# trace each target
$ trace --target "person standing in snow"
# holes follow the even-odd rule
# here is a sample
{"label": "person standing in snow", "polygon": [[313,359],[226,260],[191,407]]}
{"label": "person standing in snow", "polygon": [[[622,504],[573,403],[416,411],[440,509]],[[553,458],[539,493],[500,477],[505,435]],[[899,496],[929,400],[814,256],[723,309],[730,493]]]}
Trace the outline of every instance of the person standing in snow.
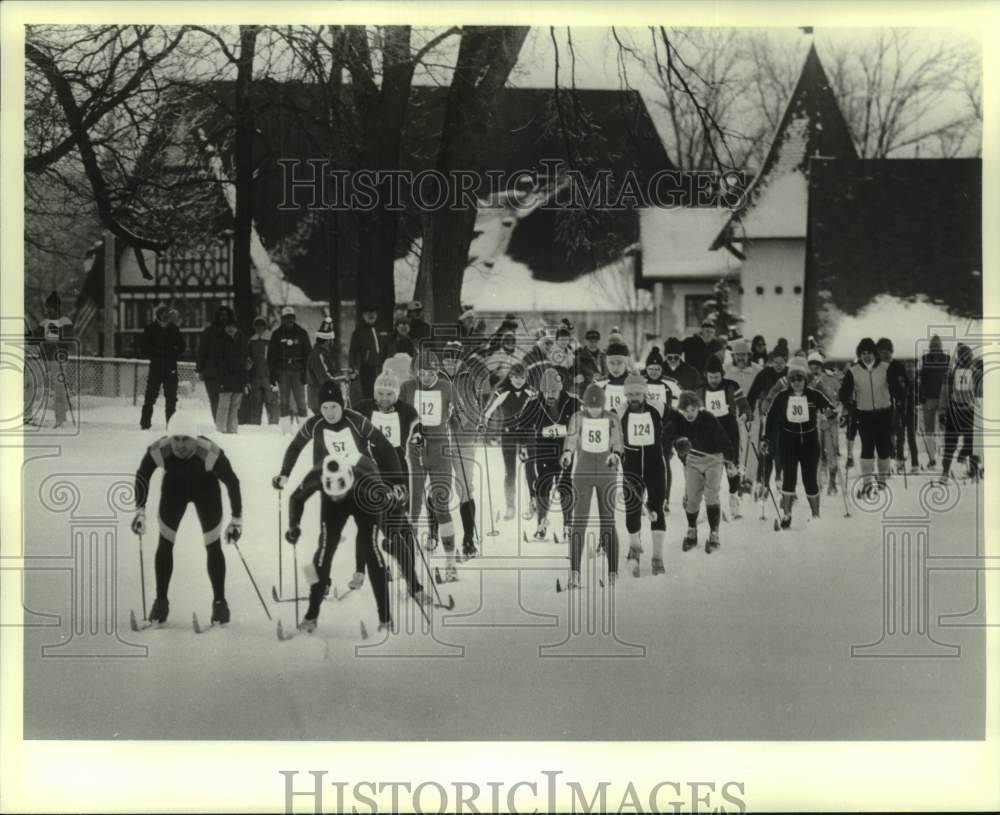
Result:
{"label": "person standing in snow", "polygon": [[836,494],[839,471],[839,422],[836,411],[841,378],[824,368],[824,357],[820,351],[814,350],[809,353],[807,360],[809,371],[808,385],[823,394],[833,407],[834,412],[819,412],[817,416],[817,428],[820,442],[821,460],[828,472],[828,480],[827,495]]}
{"label": "person standing in snow", "polygon": [[939,399],[941,390],[949,371],[950,363],[950,356],[943,351],[940,337],[936,334],[931,337],[928,352],[922,355],[918,372],[918,379],[917,393],[921,408],[924,443],[929,457],[928,467],[933,470],[936,465],[936,439]]}
{"label": "person standing in snow", "polygon": [[576,384],[577,393],[582,393],[590,383],[606,379],[607,373],[606,357],[599,347],[601,335],[597,329],[588,329],[585,334],[585,344],[576,351],[576,367],[578,374],[584,378]]}
{"label": "person standing in snow", "polygon": [[666,365],[664,372],[664,377],[675,380],[683,390],[695,391],[701,384],[701,372],[682,360],[683,346],[680,340],[675,337],[669,337],[665,343],[664,350],[664,358]]}
{"label": "person standing in snow", "polygon": [[251,365],[249,373],[250,394],[250,410],[249,423],[258,425],[262,423],[263,412],[265,407],[269,424],[278,424],[277,398],[271,388],[267,356],[270,342],[270,336],[267,331],[267,321],[258,315],[253,322],[254,333],[248,342],[248,349]]}
{"label": "person standing in snow", "polygon": [[685,339],[682,343],[685,362],[697,371],[703,371],[709,357],[723,350],[724,346],[716,337],[716,323],[710,319],[706,319],[702,322],[700,332]]}
{"label": "person standing in snow", "polygon": [[308,401],[311,412],[315,415],[319,413],[319,407],[318,394],[323,384],[335,378],[337,367],[334,351],[335,334],[332,319],[325,317],[315,335],[315,344],[309,354],[306,363],[306,375],[308,391]]}
{"label": "person standing in snow", "polygon": [[279,394],[280,425],[284,434],[292,433],[292,416],[306,418],[308,414],[305,393],[306,364],[312,346],[305,329],[297,324],[294,307],[284,306],[281,313],[281,325],[272,332],[268,353],[268,360],[272,389]]}
{"label": "person standing in snow", "polygon": [[961,436],[962,446],[956,459],[960,462],[968,462],[968,471],[970,476],[977,479],[981,476],[980,459],[975,453],[975,428],[977,411],[981,409],[983,374],[982,360],[975,360],[971,349],[966,344],[960,344],[956,347],[954,367],[945,378],[939,396],[940,421],[943,429],[942,473],[941,481],[946,482],[949,476],[954,452]]}
{"label": "person standing in snow", "polygon": [[519,450],[526,440],[519,426],[519,417],[526,403],[532,394],[527,387],[527,378],[524,366],[519,362],[515,362],[510,369],[508,377],[495,392],[484,413],[484,423],[488,423],[494,414],[498,415],[501,438],[501,446],[505,471],[504,487],[505,501],[505,520],[512,520],[517,512],[515,504],[519,456]]}
{"label": "person standing in snow", "polygon": [[351,337],[349,353],[349,366],[358,372],[362,399],[372,399],[374,381],[381,368],[383,360],[388,349],[388,337],[386,332],[379,329],[377,325],[378,311],[373,303],[363,306],[361,313],[362,321],[355,329]]}

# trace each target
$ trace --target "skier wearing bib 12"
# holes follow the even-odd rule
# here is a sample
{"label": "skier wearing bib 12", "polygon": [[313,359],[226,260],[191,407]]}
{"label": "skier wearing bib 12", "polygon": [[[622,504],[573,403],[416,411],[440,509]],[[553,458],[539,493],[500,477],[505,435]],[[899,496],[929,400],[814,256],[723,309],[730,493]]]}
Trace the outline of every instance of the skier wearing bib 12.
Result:
{"label": "skier wearing bib 12", "polygon": [[626,408],[621,419],[624,451],[623,462],[623,487],[625,495],[625,518],[629,541],[628,560],[634,561],[633,575],[639,576],[641,548],[640,537],[643,497],[649,513],[653,550],[651,565],[653,575],[664,573],[663,560],[663,544],[666,529],[663,507],[666,484],[665,462],[662,452],[662,417],[655,407],[646,403],[647,383],[643,377],[633,373],[625,380]]}
{"label": "skier wearing bib 12", "polygon": [[604,406],[606,410],[613,411],[620,417],[625,408],[624,381],[629,372],[629,348],[621,342],[611,341],[608,346],[606,352],[606,362],[609,376],[604,386]]}
{"label": "skier wearing bib 12", "polygon": [[806,361],[797,356],[789,363],[787,377],[788,385],[776,395],[770,405],[766,420],[767,434],[761,445],[767,445],[767,439],[780,437],[779,448],[782,464],[782,519],[780,524],[783,529],[790,528],[792,506],[795,496],[798,471],[801,465],[803,486],[814,518],[818,518],[820,513],[820,497],[818,479],[820,456],[820,443],[817,420],[819,414],[824,413],[829,417],[834,414],[834,408],[830,400],[820,391],[807,385],[808,371]]}
{"label": "skier wearing bib 12", "polygon": [[545,540],[548,531],[550,500],[553,489],[559,489],[564,525],[564,536],[568,534],[572,520],[572,485],[569,471],[560,467],[560,459],[571,419],[579,411],[581,404],[577,398],[565,391],[558,371],[550,369],[541,374],[540,393],[528,400],[518,421],[518,428],[528,436],[528,442],[521,450],[522,460],[530,464],[529,471],[534,474],[535,481],[533,489],[536,502],[535,509],[538,525],[534,535],[535,540]]}
{"label": "skier wearing bib 12", "polygon": [[223,512],[219,482],[226,486],[231,510],[231,520],[225,531],[227,541],[238,541],[242,531],[242,501],[239,481],[223,451],[208,439],[198,435],[195,420],[187,413],[178,410],[168,422],[167,435],[150,445],[142,459],[135,480],[136,513],[131,524],[132,531],[139,536],[145,532],[145,510],[150,480],[157,467],[164,471],[161,487],[159,509],[159,540],[155,558],[156,596],[148,618],[151,623],[161,624],[167,620],[169,605],[167,596],[173,568],[173,548],[178,528],[189,503],[193,503],[203,532],[209,577],[213,592],[212,623],[229,623],[230,615],[224,592],[226,568],[220,540]]}
{"label": "skier wearing bib 12", "polygon": [[595,382],[584,391],[583,409],[571,418],[560,464],[565,468],[572,467],[572,482],[574,493],[573,520],[570,537],[571,572],[568,584],[569,588],[578,588],[580,584],[580,568],[584,537],[590,512],[593,491],[597,491],[598,511],[600,522],[600,539],[607,558],[609,582],[614,583],[617,573],[618,542],[614,519],[614,501],[618,466],[623,451],[621,426],[618,414],[605,408],[605,393]]}
{"label": "skier wearing bib 12", "polygon": [[682,552],[697,546],[697,522],[701,502],[704,497],[710,532],[705,551],[711,553],[719,548],[720,493],[720,486],[725,462],[734,460],[735,453],[730,438],[717,419],[702,408],[698,395],[692,391],[685,391],[679,396],[676,410],[671,410],[665,415],[663,431],[666,444],[673,444],[685,468],[685,491],[683,502],[688,522],[688,529],[682,544]]}
{"label": "skier wearing bib 12", "polygon": [[[698,393],[707,411],[719,421],[731,441],[734,450],[740,450],[740,437],[738,417],[746,415],[749,410],[748,403],[738,383],[723,376],[724,367],[719,357],[713,354],[708,357],[704,374],[704,384]],[[727,468],[730,514],[735,518],[741,517],[739,491],[741,483],[741,475],[737,464],[729,462]]]}

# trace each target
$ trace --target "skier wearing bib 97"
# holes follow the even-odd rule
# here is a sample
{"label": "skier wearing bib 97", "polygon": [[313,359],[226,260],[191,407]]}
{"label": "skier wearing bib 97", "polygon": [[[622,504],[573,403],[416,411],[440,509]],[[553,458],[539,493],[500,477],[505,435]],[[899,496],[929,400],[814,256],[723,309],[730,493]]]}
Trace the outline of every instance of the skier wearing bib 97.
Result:
{"label": "skier wearing bib 97", "polygon": [[780,527],[786,529],[790,527],[792,506],[795,496],[798,471],[801,465],[803,485],[814,519],[820,516],[820,497],[818,479],[820,456],[820,442],[817,420],[819,414],[834,415],[835,409],[830,400],[820,391],[807,385],[808,369],[805,360],[795,356],[788,366],[787,387],[776,395],[770,405],[766,420],[766,438],[761,441],[766,453],[767,440],[778,437],[782,468],[782,517]]}
{"label": "skier wearing bib 97", "polygon": [[590,512],[593,490],[597,491],[600,538],[607,558],[609,582],[614,583],[617,573],[618,542],[614,519],[614,496],[617,478],[617,469],[623,450],[621,425],[618,414],[605,408],[605,391],[593,382],[584,391],[583,410],[573,415],[570,421],[560,462],[563,468],[572,468],[572,484],[574,492],[573,520],[570,537],[571,571],[568,588],[580,588],[580,568],[584,537]]}
{"label": "skier wearing bib 97", "polygon": [[[713,354],[708,358],[704,372],[704,384],[697,392],[706,410],[719,421],[729,438],[735,450],[740,450],[740,436],[738,418],[749,413],[749,405],[739,384],[732,380],[724,377],[724,366],[719,357]],[[730,462],[726,464],[729,492],[729,510],[733,518],[741,517],[739,492],[741,481],[741,475],[737,464]]]}
{"label": "skier wearing bib 97", "polygon": [[649,513],[653,550],[651,565],[653,575],[664,573],[663,560],[663,545],[666,529],[663,508],[666,485],[666,468],[661,447],[662,418],[656,408],[646,402],[648,384],[644,378],[632,373],[626,378],[624,386],[627,404],[621,420],[624,439],[623,477],[626,529],[629,536],[629,551],[626,559],[633,561],[633,574],[638,577],[642,550],[640,538],[643,498]]}

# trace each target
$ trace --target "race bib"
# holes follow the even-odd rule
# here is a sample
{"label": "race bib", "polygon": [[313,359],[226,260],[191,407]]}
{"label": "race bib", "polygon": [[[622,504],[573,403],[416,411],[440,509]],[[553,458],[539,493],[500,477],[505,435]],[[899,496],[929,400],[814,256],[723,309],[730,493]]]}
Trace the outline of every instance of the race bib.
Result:
{"label": "race bib", "polygon": [[436,427],[442,424],[442,403],[441,392],[436,390],[418,390],[415,392],[416,406],[421,424],[425,427]]}
{"label": "race bib", "polygon": [[968,394],[972,392],[973,388],[973,373],[971,369],[964,368],[960,368],[955,370],[954,383],[954,388],[957,393]]}
{"label": "race bib", "polygon": [[729,408],[724,390],[714,391],[710,391],[706,390],[706,410],[713,416],[717,418],[723,417],[729,414]]}
{"label": "race bib", "polygon": [[385,413],[377,412],[373,412],[371,422],[394,447],[401,446],[401,439],[399,419],[399,414],[395,412]]}
{"label": "race bib", "polygon": [[807,397],[794,395],[789,397],[786,408],[786,420],[792,423],[800,424],[805,423],[809,420],[809,413]]}
{"label": "race bib", "polygon": [[348,427],[341,430],[323,429],[323,438],[328,454],[351,465],[355,464],[360,459],[361,454],[358,448],[353,434]]}
{"label": "race bib", "polygon": [[608,384],[605,389],[605,409],[611,411],[621,414],[624,409],[625,401],[624,389],[623,385],[614,385]]}
{"label": "race bib", "polygon": [[567,426],[563,424],[553,424],[542,429],[542,437],[547,439],[564,438],[567,434]]}
{"label": "race bib", "polygon": [[667,389],[665,385],[661,383],[649,383],[647,387],[647,394],[646,401],[662,414],[666,403],[666,399]]}
{"label": "race bib", "polygon": [[654,428],[652,415],[648,413],[643,413],[639,414],[630,414],[628,418],[627,429],[629,446],[636,446],[643,447],[652,445],[654,442]]}
{"label": "race bib", "polygon": [[606,453],[610,448],[610,430],[608,418],[594,418],[583,418],[581,425],[582,449],[589,453]]}

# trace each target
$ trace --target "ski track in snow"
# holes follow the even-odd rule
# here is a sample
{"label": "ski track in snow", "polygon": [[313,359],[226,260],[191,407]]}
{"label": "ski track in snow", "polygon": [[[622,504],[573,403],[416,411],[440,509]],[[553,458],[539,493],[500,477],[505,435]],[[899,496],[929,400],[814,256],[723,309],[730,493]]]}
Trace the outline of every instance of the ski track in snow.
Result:
{"label": "ski track in snow", "polygon": [[[681,472],[676,459],[663,576],[650,577],[651,541],[644,521],[642,577],[634,579],[625,567],[627,539],[619,512],[620,574],[615,592],[614,629],[621,643],[645,646],[644,656],[623,658],[540,658],[538,648],[567,639],[569,603],[598,603],[607,574],[603,555],[590,562],[581,592],[555,592],[556,577],[565,587],[567,545],[520,542],[534,521],[500,521],[498,537],[481,537],[486,558],[460,564],[460,581],[438,587],[457,601],[454,612],[434,610],[434,636],[421,632],[419,611],[408,601],[394,610],[398,625],[415,625],[382,641],[369,584],[343,602],[326,601],[317,633],[279,643],[235,551],[226,546],[230,626],[194,636],[191,611],[209,619],[211,596],[198,521],[190,507],[177,534],[168,627],[134,634],[127,625],[130,607],[141,617],[137,547],[126,512],[119,518],[117,620],[120,639],[149,645],[148,659],[43,659],[40,649],[68,635],[69,586],[65,571],[27,572],[25,605],[34,611],[63,614],[63,628],[26,628],[25,737],[100,739],[765,739],[873,739],[982,738],[985,679],[983,628],[940,628],[937,615],[966,613],[977,607],[973,572],[935,572],[931,578],[931,631],[937,640],[962,646],[960,659],[851,659],[850,646],[876,642],[882,634],[882,520],[852,507],[852,518],[844,519],[842,498],[823,496],[823,519],[808,523],[805,497],[796,502],[792,532],[773,532],[774,506],[744,499],[744,518],[721,524],[722,549],[706,556],[707,526],[699,524],[699,548],[682,554]],[[269,485],[289,438],[270,428],[243,428],[237,436],[210,435],[223,446],[241,480],[245,507],[241,549],[275,618],[294,631],[294,603],[272,603],[269,588],[278,584],[276,495]],[[81,436],[62,441],[62,455],[25,464],[26,554],[63,556],[69,551],[68,516],[39,509],[39,486],[49,474],[80,472],[132,473],[155,433],[87,423]],[[977,494],[966,487],[956,511],[933,517],[929,553],[975,555]],[[144,544],[148,604],[152,603],[160,474],[152,482]],[[342,589],[354,570],[353,524],[348,524],[344,543],[334,559],[333,582]],[[318,532],[318,498],[307,504],[299,550],[300,565],[311,557]],[[511,556],[534,566],[538,553],[550,559],[521,573],[519,602],[515,571],[482,571],[491,556]],[[919,514],[918,488],[928,476],[911,475],[907,491],[895,476],[899,514]],[[503,469],[499,448],[488,450],[494,512],[502,510]],[[480,469],[476,487],[480,523],[489,531],[486,477]],[[283,597],[292,594],[291,553],[285,546]],[[139,409],[113,408],[117,425],[131,425]],[[309,467],[304,452],[288,486],[296,486]],[[587,647],[626,649],[607,637]],[[554,509],[550,524],[561,536],[562,516]],[[440,546],[432,556],[432,566],[445,564]],[[370,634],[366,642],[359,637],[361,620]]]}

